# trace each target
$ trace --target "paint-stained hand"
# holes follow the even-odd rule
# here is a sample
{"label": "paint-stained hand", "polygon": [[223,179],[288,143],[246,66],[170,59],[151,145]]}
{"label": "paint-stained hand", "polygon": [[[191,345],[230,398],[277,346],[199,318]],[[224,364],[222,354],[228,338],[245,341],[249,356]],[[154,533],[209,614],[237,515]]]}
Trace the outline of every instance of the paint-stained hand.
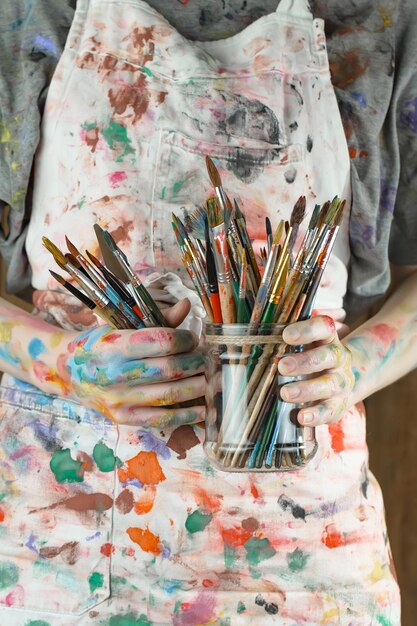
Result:
{"label": "paint-stained hand", "polygon": [[300,410],[297,416],[300,424],[311,426],[339,421],[346,409],[352,404],[352,392],[355,382],[355,378],[352,368],[351,354],[348,348],[339,340],[334,320],[327,316],[318,316],[311,319],[289,325],[283,332],[283,339],[290,346],[304,345],[303,351],[281,359],[279,366],[279,373],[288,376],[313,375],[309,379],[286,384],[282,387],[281,397],[288,402],[313,404]]}
{"label": "paint-stained hand", "polygon": [[[204,405],[205,381],[202,373],[204,369],[202,353],[197,350],[198,338],[192,332],[175,328],[149,328],[137,330],[115,330],[106,325],[78,333],[66,333],[56,352],[56,375],[49,378],[51,385],[49,391],[57,392],[55,387],[61,385],[60,393],[77,400],[87,407],[96,409],[112,419],[121,423],[132,423],[163,426],[174,419],[177,424],[200,421],[204,419]],[[164,313],[170,324],[177,326],[189,311],[189,301],[183,301]]]}

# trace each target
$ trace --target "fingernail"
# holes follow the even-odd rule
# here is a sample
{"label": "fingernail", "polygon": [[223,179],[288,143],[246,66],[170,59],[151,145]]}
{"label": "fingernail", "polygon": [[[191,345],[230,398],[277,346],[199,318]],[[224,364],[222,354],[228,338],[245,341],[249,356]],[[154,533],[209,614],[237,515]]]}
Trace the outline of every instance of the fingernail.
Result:
{"label": "fingernail", "polygon": [[296,361],[297,360],[292,357],[287,357],[283,359],[282,358],[281,363],[280,370],[284,373],[288,373],[294,371],[296,367]]}
{"label": "fingernail", "polygon": [[299,418],[301,423],[304,424],[309,424],[313,422],[314,418],[314,413],[308,411],[306,412],[301,413]]}
{"label": "fingernail", "polygon": [[300,332],[296,329],[291,328],[287,328],[286,330],[286,334],[289,340],[295,341],[299,339],[300,337]]}
{"label": "fingernail", "polygon": [[285,387],[286,396],[291,400],[297,398],[300,394],[300,388],[297,386],[292,386],[288,387]]}

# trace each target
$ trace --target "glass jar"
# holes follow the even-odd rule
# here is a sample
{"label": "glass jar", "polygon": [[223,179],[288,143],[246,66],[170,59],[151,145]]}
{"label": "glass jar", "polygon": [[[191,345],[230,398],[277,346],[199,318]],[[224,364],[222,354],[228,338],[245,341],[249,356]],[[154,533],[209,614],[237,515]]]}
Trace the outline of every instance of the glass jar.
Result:
{"label": "glass jar", "polygon": [[273,324],[250,325],[246,324],[205,324],[206,414],[205,451],[211,462],[220,470],[241,472],[292,471],[305,466],[316,453],[317,447],[314,428],[300,425],[296,419],[299,408],[306,405],[284,402],[280,396],[280,387],[286,383],[308,378],[304,376],[283,376],[277,372],[279,359],[291,352],[302,350],[302,346],[290,347],[283,342],[282,333],[284,326]]}

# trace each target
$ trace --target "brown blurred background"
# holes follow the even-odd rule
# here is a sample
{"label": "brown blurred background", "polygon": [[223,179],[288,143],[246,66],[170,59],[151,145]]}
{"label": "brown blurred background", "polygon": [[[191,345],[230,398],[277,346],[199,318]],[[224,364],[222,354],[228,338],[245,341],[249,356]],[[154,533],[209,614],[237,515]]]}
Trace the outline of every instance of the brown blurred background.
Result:
{"label": "brown blurred background", "polygon": [[[368,443],[370,451],[370,467],[380,483],[384,494],[389,536],[402,594],[402,626],[416,626],[417,622],[417,462],[416,458],[417,442],[416,408],[417,404],[417,370],[373,396],[366,401],[368,416]],[[30,289],[16,296],[10,296],[5,292],[4,267],[0,257],[0,296],[30,311]]]}

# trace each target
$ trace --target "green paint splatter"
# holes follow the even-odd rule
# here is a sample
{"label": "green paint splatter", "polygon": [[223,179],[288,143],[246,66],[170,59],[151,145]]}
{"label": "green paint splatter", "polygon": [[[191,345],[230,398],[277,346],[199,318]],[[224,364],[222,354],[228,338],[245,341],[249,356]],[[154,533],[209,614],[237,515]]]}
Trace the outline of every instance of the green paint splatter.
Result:
{"label": "green paint splatter", "polygon": [[81,209],[83,205],[84,205],[86,200],[86,196],[83,196],[78,202],[77,200],[77,205],[79,209]]}
{"label": "green paint splatter", "polygon": [[191,533],[202,532],[210,522],[212,518],[212,514],[204,513],[200,509],[196,509],[195,511],[188,516],[185,525],[186,529]]}
{"label": "green paint splatter", "polygon": [[224,544],[224,558],[225,566],[228,570],[234,567],[236,563],[237,559],[237,551],[234,547],[227,544]]}
{"label": "green paint splatter", "polygon": [[153,74],[150,69],[144,66],[141,66],[142,71],[148,76],[151,77],[153,77]]}
{"label": "green paint splatter", "polygon": [[259,564],[263,560],[271,558],[275,555],[276,551],[271,544],[267,538],[260,539],[256,537],[252,537],[245,542],[244,547],[247,553],[246,557],[250,565],[255,566]]}
{"label": "green paint splatter", "polygon": [[141,614],[138,620],[132,612],[128,614],[121,615],[115,615],[110,618],[108,622],[108,626],[152,626],[152,622],[149,621],[144,614]]}
{"label": "green paint splatter", "polygon": [[381,625],[384,626],[392,626],[392,622],[389,619],[382,615],[376,615],[376,618]]}
{"label": "green paint splatter", "polygon": [[94,446],[93,453],[93,457],[100,471],[104,472],[108,472],[113,471],[116,464],[119,468],[122,464],[122,463],[118,457],[115,457],[113,450],[107,446],[104,442],[99,442]]}
{"label": "green paint splatter", "polygon": [[123,126],[113,121],[107,128],[103,130],[103,136],[106,142],[111,149],[123,149],[114,161],[121,162],[126,155],[134,153],[134,149],[130,146],[131,142],[127,135],[127,129]]}
{"label": "green paint splatter", "polygon": [[173,193],[174,195],[178,193],[181,189],[184,184],[185,181],[178,181],[174,183],[172,189],[173,189]]}
{"label": "green paint splatter", "polygon": [[55,478],[58,483],[71,482],[82,482],[84,479],[84,468],[82,462],[72,459],[71,454],[69,449],[64,449],[54,453],[51,459],[50,464],[51,470],[55,476]]}
{"label": "green paint splatter", "polygon": [[178,615],[180,610],[181,604],[182,604],[181,600],[177,600],[174,607],[174,615]]}
{"label": "green paint splatter", "polygon": [[306,565],[310,555],[304,552],[297,547],[293,552],[287,554],[287,560],[289,569],[293,572],[299,571],[303,569]]}
{"label": "green paint splatter", "polygon": [[51,626],[50,623],[47,622],[43,620],[31,620],[24,625],[27,626]]}
{"label": "green paint splatter", "polygon": [[18,569],[14,563],[6,561],[0,563],[0,589],[4,589],[16,585],[19,579],[19,573]]}
{"label": "green paint splatter", "polygon": [[239,614],[245,611],[246,611],[246,607],[240,600],[238,603],[237,609],[237,613]]}
{"label": "green paint splatter", "polygon": [[81,128],[87,132],[93,130],[97,128],[97,123],[95,122],[86,122],[82,124],[81,123]]}
{"label": "green paint splatter", "polygon": [[93,572],[90,576],[88,580],[90,589],[91,594],[92,593],[103,586],[104,580],[104,576],[98,572]]}

